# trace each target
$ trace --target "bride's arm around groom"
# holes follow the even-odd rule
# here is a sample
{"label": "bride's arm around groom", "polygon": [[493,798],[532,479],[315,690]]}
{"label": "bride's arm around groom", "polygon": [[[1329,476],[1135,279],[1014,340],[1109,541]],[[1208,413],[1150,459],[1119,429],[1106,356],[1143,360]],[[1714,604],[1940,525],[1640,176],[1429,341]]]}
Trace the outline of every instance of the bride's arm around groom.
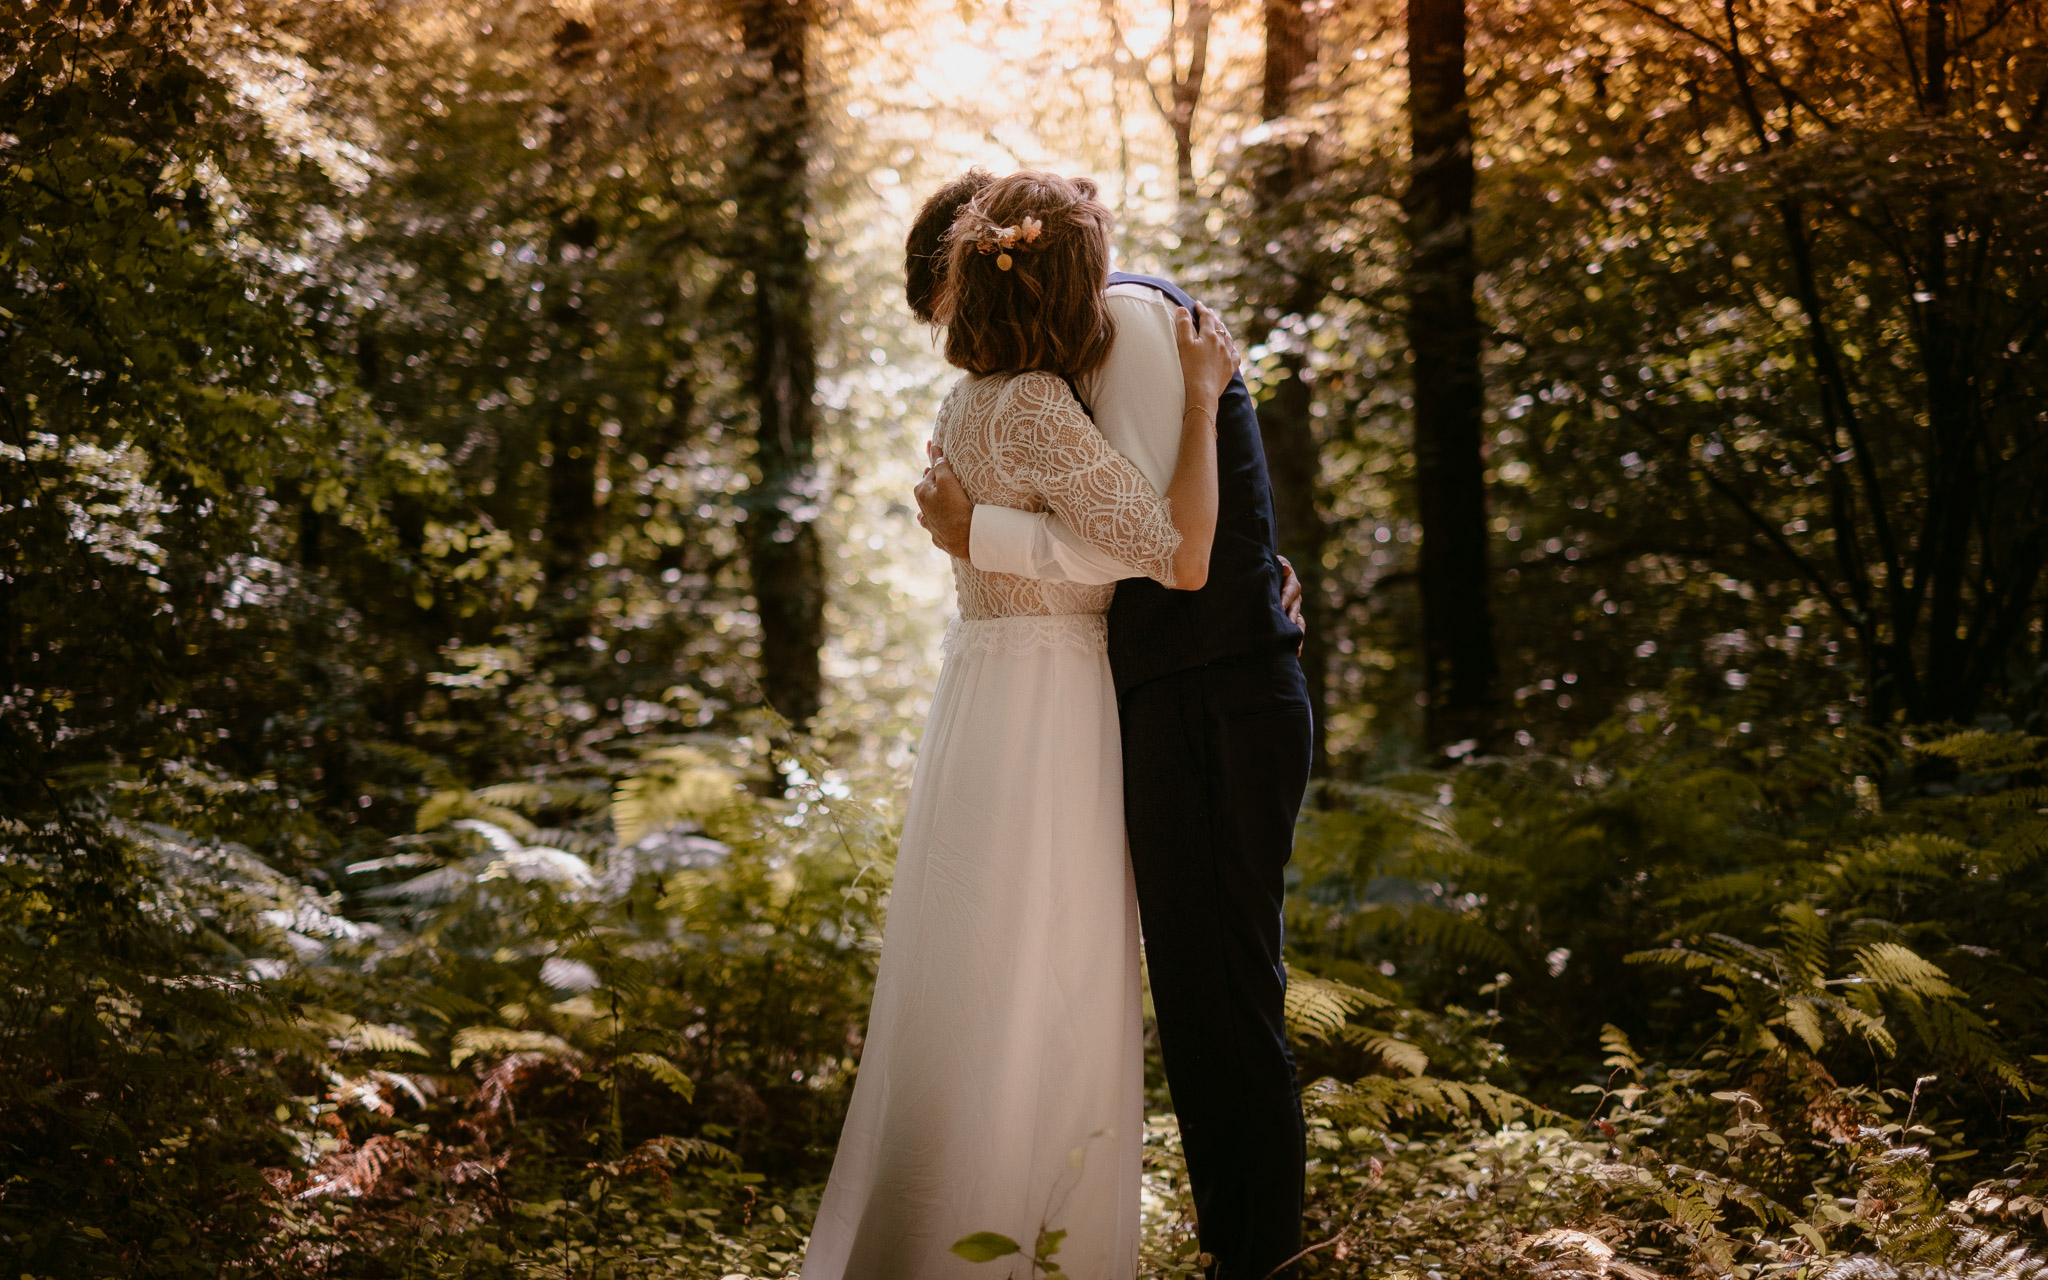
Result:
{"label": "bride's arm around groom", "polygon": [[[1185,408],[1183,401],[1183,373],[1177,347],[1176,308],[1163,294],[1142,285],[1125,284],[1109,288],[1106,302],[1116,327],[1116,338],[1101,368],[1082,381],[1078,391],[1106,442],[1138,467],[1157,492],[1165,493],[1175,469]],[[982,569],[1036,579],[1094,585],[1143,576],[1093,545],[1054,515],[981,504],[970,509],[967,544],[955,552]],[[1213,416],[1214,404],[1201,406]]]}

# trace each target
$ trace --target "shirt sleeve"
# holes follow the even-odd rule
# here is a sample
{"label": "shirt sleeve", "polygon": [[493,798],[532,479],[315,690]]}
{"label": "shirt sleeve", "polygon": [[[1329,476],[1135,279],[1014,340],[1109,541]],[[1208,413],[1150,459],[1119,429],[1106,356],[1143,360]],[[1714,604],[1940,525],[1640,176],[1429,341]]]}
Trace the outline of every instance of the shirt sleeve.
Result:
{"label": "shirt sleeve", "polygon": [[1039,495],[1070,531],[1097,550],[1166,585],[1173,586],[1173,556],[1181,540],[1164,499],[1132,461],[1110,447],[1061,379],[1050,374],[1026,373],[1011,379],[1003,411],[1007,417],[992,459],[1015,486]]}
{"label": "shirt sleeve", "polygon": [[977,569],[1035,579],[1089,585],[1102,585],[1146,575],[1092,546],[1049,512],[1030,512],[1002,506],[976,505],[970,528],[970,561]]}

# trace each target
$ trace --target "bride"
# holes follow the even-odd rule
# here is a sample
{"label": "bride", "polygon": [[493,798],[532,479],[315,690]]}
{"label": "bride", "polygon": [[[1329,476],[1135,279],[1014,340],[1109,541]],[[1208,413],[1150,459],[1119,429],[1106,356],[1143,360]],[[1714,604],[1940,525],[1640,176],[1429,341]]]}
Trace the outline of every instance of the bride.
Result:
{"label": "bride", "polygon": [[[1117,705],[1104,643],[1112,589],[983,572],[954,560],[958,607],[911,788],[866,1043],[847,1120],[801,1273],[805,1280],[998,1280],[1009,1268],[979,1267],[950,1249],[971,1233],[1000,1233],[1032,1252],[1046,1239],[1073,1280],[1128,1280],[1136,1274],[1142,1121],[1142,1070],[1137,913],[1125,843]],[[1112,216],[1091,183],[1028,170],[995,180],[961,210],[950,231],[938,309],[948,361],[966,371],[940,407],[933,443],[976,502],[1052,513],[1100,550],[1169,587],[1194,590],[1205,581],[1218,508],[1213,408],[1236,367],[1236,351],[1212,314],[1177,316],[1185,409],[1178,462],[1163,501],[1132,462],[1108,447],[1070,388],[1104,360],[1114,334],[1106,301]]]}

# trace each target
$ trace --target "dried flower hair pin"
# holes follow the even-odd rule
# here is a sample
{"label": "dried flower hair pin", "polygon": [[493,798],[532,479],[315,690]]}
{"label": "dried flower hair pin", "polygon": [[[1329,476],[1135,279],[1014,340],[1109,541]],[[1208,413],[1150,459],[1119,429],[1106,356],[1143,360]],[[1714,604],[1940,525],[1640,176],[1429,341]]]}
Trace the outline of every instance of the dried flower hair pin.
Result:
{"label": "dried flower hair pin", "polygon": [[1027,215],[1017,225],[993,228],[982,240],[980,248],[983,253],[997,252],[996,265],[1000,270],[1007,271],[1012,268],[1014,260],[1008,251],[1021,243],[1025,245],[1033,245],[1043,232],[1043,221]]}

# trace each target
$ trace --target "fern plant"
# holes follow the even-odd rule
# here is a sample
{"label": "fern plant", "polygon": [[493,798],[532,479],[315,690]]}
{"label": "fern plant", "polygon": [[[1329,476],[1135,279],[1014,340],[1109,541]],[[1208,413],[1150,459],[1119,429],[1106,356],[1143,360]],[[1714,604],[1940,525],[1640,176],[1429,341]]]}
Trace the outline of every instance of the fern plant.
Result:
{"label": "fern plant", "polygon": [[1696,947],[1682,944],[1631,954],[1630,961],[1702,973],[1714,979],[1702,989],[1724,1001],[1721,1018],[1730,1053],[1743,1060],[1786,1051],[1788,1035],[1808,1053],[1820,1054],[1829,1041],[1831,1028],[1859,1039],[1888,1058],[1897,1055],[1899,1044],[1888,1024],[1888,1009],[1901,1017],[1931,1055],[1946,1058],[2005,1083],[2023,1098],[2031,1093],[2031,1086],[1990,1024],[1941,968],[1901,943],[1875,937],[1844,947],[1829,919],[1807,901],[1782,904],[1775,947],[1716,933]]}
{"label": "fern plant", "polygon": [[1739,734],[1710,715],[1677,703],[1616,719],[1567,757],[1474,762],[1451,776],[1399,776],[1329,792],[1332,807],[1309,815],[1297,851],[1299,886],[1290,899],[1291,944],[1299,965],[1419,1007],[1495,1005],[1501,1038],[1533,1096],[1551,1105],[1599,1069],[1592,1049],[1603,1023],[1620,1023],[1655,1055],[1681,1061],[1702,1051],[1781,1075],[1767,1060],[1785,1044],[1835,1078],[1896,1089],[1933,1075],[1926,1094],[1977,1135],[1961,1146],[1997,1150],[2007,1114],[2030,1098],[2039,1055],[2048,1055],[2048,948],[2043,779],[2048,747],[2035,738],[1979,733],[1890,738],[1866,732],[1816,740],[1764,726]]}
{"label": "fern plant", "polygon": [[[665,1187],[685,1177],[751,1204],[762,1173],[816,1176],[816,1144],[835,1127],[852,1071],[849,1040],[866,1008],[891,836],[887,817],[817,783],[788,800],[765,800],[745,789],[712,740],[658,742],[607,769],[462,792],[437,784],[392,853],[352,864],[351,899],[380,929],[336,984],[382,993],[373,1020],[405,1031],[423,1055],[370,1054],[395,1042],[348,1041],[333,1096],[349,1100],[331,1113],[339,1143],[288,1183],[307,1204],[272,1263],[300,1262],[345,1202],[360,1265],[369,1266],[410,1237],[452,1257],[488,1238],[529,1251],[555,1240],[584,1250],[632,1233],[632,1220],[669,1221]],[[448,1218],[427,1227],[416,1221],[414,1192],[449,1180],[473,1190],[440,1193]],[[779,1203],[759,1228],[787,1236],[795,1218]],[[823,764],[795,755],[823,778]]]}

